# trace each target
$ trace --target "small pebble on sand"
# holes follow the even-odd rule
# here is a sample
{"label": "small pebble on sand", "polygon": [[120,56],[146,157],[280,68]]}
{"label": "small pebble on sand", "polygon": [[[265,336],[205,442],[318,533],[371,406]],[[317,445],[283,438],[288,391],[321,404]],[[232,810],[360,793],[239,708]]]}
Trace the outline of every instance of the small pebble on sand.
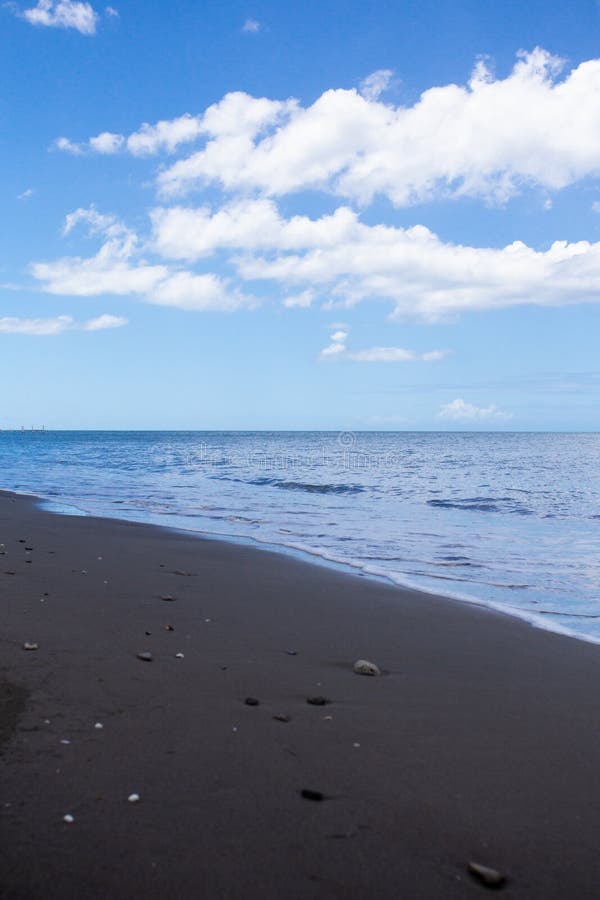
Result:
{"label": "small pebble on sand", "polygon": [[323,696],[309,696],[306,701],[308,704],[318,706],[323,706],[332,702],[329,699]]}
{"label": "small pebble on sand", "polygon": [[66,814],[63,816],[63,820],[65,823],[72,824],[75,820],[74,816],[71,814]]}
{"label": "small pebble on sand", "polygon": [[244,703],[249,706],[258,706],[260,701],[256,698],[252,697],[246,697]]}
{"label": "small pebble on sand", "polygon": [[147,662],[153,661],[153,657],[151,652],[145,651],[137,654],[137,658],[142,661],[149,661]]}
{"label": "small pebble on sand", "polygon": [[140,795],[136,793],[132,793],[127,798],[129,803],[136,803],[140,801]]}
{"label": "small pebble on sand", "polygon": [[96,722],[94,726],[94,727],[96,730],[100,730],[104,727],[102,723],[98,722]]}
{"label": "small pebble on sand", "polygon": [[184,658],[184,654],[181,652],[179,652],[175,654],[175,658],[179,659],[183,659]]}
{"label": "small pebble on sand", "polygon": [[467,866],[468,870],[473,877],[486,887],[495,888],[501,888],[506,882],[506,876],[494,869],[470,860]]}
{"label": "small pebble on sand", "polygon": [[301,796],[305,799],[319,802],[324,800],[324,793],[310,789],[303,789],[301,792]]}
{"label": "small pebble on sand", "polygon": [[364,659],[359,659],[354,664],[353,669],[355,673],[368,676],[377,676],[381,675],[381,671],[378,666],[374,663]]}
{"label": "small pebble on sand", "polygon": [[23,650],[30,651],[35,651],[39,649],[39,645],[35,642],[24,642],[23,646]]}

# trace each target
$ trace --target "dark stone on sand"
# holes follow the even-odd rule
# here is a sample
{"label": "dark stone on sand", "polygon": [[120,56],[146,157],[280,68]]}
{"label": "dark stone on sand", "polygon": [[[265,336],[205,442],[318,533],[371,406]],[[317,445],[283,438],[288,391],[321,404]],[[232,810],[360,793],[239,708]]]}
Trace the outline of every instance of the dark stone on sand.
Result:
{"label": "dark stone on sand", "polygon": [[257,706],[259,705],[259,701],[257,698],[251,697],[247,697],[244,702],[246,705],[251,706]]}
{"label": "dark stone on sand", "polygon": [[165,624],[167,625],[164,625],[164,630],[171,632],[172,632],[175,630],[173,625],[169,624]]}
{"label": "dark stone on sand", "polygon": [[328,698],[321,696],[309,696],[306,701],[309,705],[322,706],[330,704],[332,702]]}
{"label": "dark stone on sand", "polygon": [[161,595],[160,599],[163,601],[167,602],[171,602],[175,601],[175,597],[171,595]]}
{"label": "dark stone on sand", "polygon": [[302,789],[301,794],[302,798],[318,802],[323,801],[325,798],[322,792],[309,789]]}
{"label": "dark stone on sand", "polygon": [[468,871],[477,881],[486,887],[494,889],[498,889],[504,886],[506,882],[506,876],[494,869],[470,860],[468,864]]}
{"label": "dark stone on sand", "polygon": [[285,652],[289,655],[293,656],[297,655],[297,651],[293,649],[289,649]]}
{"label": "dark stone on sand", "polygon": [[287,723],[291,721],[291,717],[289,715],[283,714],[275,714],[272,718],[277,721]]}
{"label": "dark stone on sand", "polygon": [[153,657],[151,652],[145,651],[137,654],[137,658],[142,661],[146,661],[149,662],[153,661]]}

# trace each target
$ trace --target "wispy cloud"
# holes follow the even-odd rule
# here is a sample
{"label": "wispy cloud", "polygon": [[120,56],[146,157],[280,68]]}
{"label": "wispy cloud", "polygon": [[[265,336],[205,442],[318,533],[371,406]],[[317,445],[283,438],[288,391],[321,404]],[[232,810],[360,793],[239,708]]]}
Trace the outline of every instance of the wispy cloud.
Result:
{"label": "wispy cloud", "polygon": [[360,92],[368,101],[376,101],[385,90],[387,90],[393,77],[393,71],[388,69],[381,69],[372,73],[362,80],[360,87]]}
{"label": "wispy cloud", "polygon": [[322,350],[319,357],[322,361],[327,360],[340,359],[366,363],[399,363],[421,361],[428,362],[441,360],[450,354],[448,350],[438,350],[423,352],[419,352],[399,347],[375,347],[359,350],[349,350],[347,347],[348,331],[339,329],[330,335],[330,344]]}
{"label": "wispy cloud", "polygon": [[20,200],[24,200],[28,199],[34,195],[35,191],[31,188],[27,188],[27,189],[22,192],[23,193],[18,194],[16,199]]}
{"label": "wispy cloud", "polygon": [[0,334],[15,334],[35,336],[55,336],[68,331],[96,331],[121,327],[128,324],[128,319],[107,314],[81,323],[76,322],[71,316],[63,315],[52,318],[34,318],[0,317]]}
{"label": "wispy cloud", "polygon": [[78,0],[38,0],[37,5],[18,13],[23,18],[32,24],[38,26],[74,29],[85,35],[93,35],[96,29],[99,16],[88,2],[78,2]]}
{"label": "wispy cloud", "polygon": [[242,27],[242,31],[248,33],[257,33],[261,30],[261,26],[260,22],[252,18],[247,18]]}
{"label": "wispy cloud", "polygon": [[125,318],[109,314],[104,314],[85,322],[80,326],[83,331],[97,331],[118,328],[122,327],[128,324],[128,320]]}
{"label": "wispy cloud", "polygon": [[466,423],[507,422],[512,418],[512,413],[500,410],[495,404],[491,404],[485,407],[479,407],[460,398],[456,399],[444,405],[438,413],[438,418],[449,421]]}
{"label": "wispy cloud", "polygon": [[303,292],[285,297],[283,301],[283,306],[288,309],[295,308],[305,309],[310,307],[313,303],[315,299],[314,291],[308,290],[303,291]]}
{"label": "wispy cloud", "polygon": [[59,137],[53,142],[52,147],[72,155],[80,155],[85,151],[83,146],[73,142],[69,139],[65,137]]}

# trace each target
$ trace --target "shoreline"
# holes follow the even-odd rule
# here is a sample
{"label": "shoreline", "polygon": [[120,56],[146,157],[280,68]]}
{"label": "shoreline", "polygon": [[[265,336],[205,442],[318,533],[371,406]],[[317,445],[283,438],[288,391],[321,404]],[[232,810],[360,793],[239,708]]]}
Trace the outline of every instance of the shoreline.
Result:
{"label": "shoreline", "polygon": [[[32,498],[1,492],[0,497],[0,602],[2,606],[2,681],[18,686],[17,706],[23,706],[10,740],[1,747],[0,894],[3,900],[164,897],[274,900],[331,898],[471,898],[486,890],[466,872],[469,859],[498,869],[508,877],[505,896],[530,900],[596,897],[600,862],[597,857],[600,810],[591,792],[600,761],[596,716],[600,694],[600,655],[594,646],[526,625],[510,615],[338,571],[274,552],[122,520],[67,516],[40,510]],[[352,672],[353,662],[362,656],[380,665],[384,676],[369,679]],[[332,701],[324,707],[307,704],[306,698],[319,694]],[[303,798],[302,790],[322,793],[322,803]],[[37,651],[23,651],[24,641],[38,642]],[[140,652],[152,652],[152,663],[136,658]]]}
{"label": "shoreline", "polygon": [[[323,553],[285,543],[278,543],[250,536],[205,531],[138,519],[121,518],[107,515],[101,516],[56,498],[46,497],[39,494],[0,489],[0,494],[26,497],[35,500],[41,508],[54,515],[81,516],[94,519],[102,519],[116,523],[125,522],[165,529],[172,532],[205,540],[222,541],[236,546],[247,547],[283,555],[309,564],[387,584],[402,591],[406,590],[490,610],[520,621],[534,628],[594,645],[600,646],[600,638],[580,632],[544,618],[543,614],[505,605],[501,603],[450,591],[437,590],[406,579],[395,578],[389,574],[370,571],[368,566],[334,558]],[[74,512],[62,511],[68,509],[78,510]],[[53,505],[62,508],[50,509]]]}

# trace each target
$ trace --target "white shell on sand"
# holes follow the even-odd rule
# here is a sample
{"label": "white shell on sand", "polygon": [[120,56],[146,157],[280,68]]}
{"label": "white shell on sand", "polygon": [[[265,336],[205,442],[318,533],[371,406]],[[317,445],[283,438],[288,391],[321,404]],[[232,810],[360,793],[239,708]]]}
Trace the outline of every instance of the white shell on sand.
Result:
{"label": "white shell on sand", "polygon": [[63,821],[66,823],[70,824],[74,822],[75,820],[73,815],[71,814],[65,814],[63,817]]}
{"label": "white shell on sand", "polygon": [[360,659],[355,662],[353,668],[354,672],[358,674],[370,676],[377,676],[381,675],[381,671],[378,666],[374,663],[364,659]]}
{"label": "white shell on sand", "polygon": [[128,802],[133,803],[138,803],[140,799],[140,795],[136,793],[133,793],[128,796]]}
{"label": "white shell on sand", "polygon": [[23,645],[23,649],[29,651],[39,650],[39,646],[37,643],[33,642],[25,642]]}

